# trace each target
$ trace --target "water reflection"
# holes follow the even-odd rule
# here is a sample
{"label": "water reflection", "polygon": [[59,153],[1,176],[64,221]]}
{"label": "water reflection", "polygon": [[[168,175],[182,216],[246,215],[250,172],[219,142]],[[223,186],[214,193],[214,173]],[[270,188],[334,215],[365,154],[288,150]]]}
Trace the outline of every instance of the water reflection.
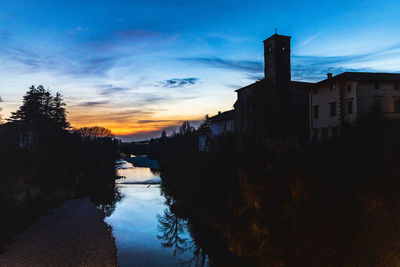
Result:
{"label": "water reflection", "polygon": [[159,233],[158,237],[162,242],[163,247],[172,248],[174,252],[174,255],[179,255],[184,253],[193,255],[191,258],[180,261],[180,265],[185,266],[206,266],[208,262],[207,260],[207,256],[201,248],[197,246],[197,243],[192,238],[188,239],[187,237],[188,227],[188,223],[186,219],[183,219],[177,216],[168,209],[164,210],[164,216],[158,216],[159,224],[158,226],[160,234]]}
{"label": "water reflection", "polygon": [[159,174],[160,176],[160,171],[156,169],[152,169],[145,167],[135,167],[130,163],[122,160],[118,162],[119,168],[118,175],[124,177],[115,181],[120,184],[159,184],[161,180]]}
{"label": "water reflection", "polygon": [[[117,203],[114,212],[104,220],[112,227],[117,249],[118,266],[161,266],[190,265],[195,257],[194,252],[191,248],[192,239],[187,230],[186,220],[178,219],[169,211],[169,207],[166,204],[166,198],[160,194],[160,186],[155,184],[149,184],[148,180],[155,181],[160,180],[159,176],[148,168],[140,168],[134,167],[128,163],[121,163],[122,168],[119,170],[119,174],[127,178],[119,180],[117,186],[124,197],[121,201]],[[138,184],[141,182],[145,184]]]}

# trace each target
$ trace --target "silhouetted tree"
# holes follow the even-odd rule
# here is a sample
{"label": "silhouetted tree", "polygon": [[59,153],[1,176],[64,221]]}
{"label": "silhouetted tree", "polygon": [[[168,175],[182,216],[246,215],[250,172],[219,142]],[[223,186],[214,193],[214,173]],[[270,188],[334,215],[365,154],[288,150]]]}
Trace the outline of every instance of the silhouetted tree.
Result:
{"label": "silhouetted tree", "polygon": [[23,103],[17,111],[12,113],[9,121],[22,123],[26,125],[37,127],[47,127],[65,129],[69,127],[69,123],[66,119],[66,115],[65,104],[60,93],[56,93],[55,97],[52,96],[50,91],[45,89],[40,84],[36,89],[35,86],[31,86],[23,98]]}
{"label": "silhouetted tree", "polygon": [[53,112],[52,110],[52,114],[57,126],[58,125],[61,126],[63,128],[67,128],[70,126],[66,118],[66,111],[64,107],[66,105],[63,101],[62,96],[58,91],[53,99],[52,104]]}
{"label": "silhouetted tree", "polygon": [[179,130],[179,134],[182,135],[187,135],[193,133],[194,131],[195,130],[193,126],[191,126],[189,121],[185,121],[180,127]]}
{"label": "silhouetted tree", "polygon": [[200,134],[204,134],[210,132],[211,122],[209,117],[207,113],[204,118],[199,127],[198,126],[198,131]]}
{"label": "silhouetted tree", "polygon": [[112,137],[112,135],[111,130],[108,129],[103,127],[95,126],[93,127],[83,127],[76,130],[76,132],[77,132],[84,138],[94,139],[99,138]]}
{"label": "silhouetted tree", "polygon": [[166,132],[167,131],[163,130],[161,136],[161,138],[165,139],[167,136]]}

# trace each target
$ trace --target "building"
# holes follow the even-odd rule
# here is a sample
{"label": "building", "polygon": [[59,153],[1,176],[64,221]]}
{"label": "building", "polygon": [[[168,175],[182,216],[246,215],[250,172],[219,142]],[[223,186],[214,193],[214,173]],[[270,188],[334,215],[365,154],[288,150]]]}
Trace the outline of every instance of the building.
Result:
{"label": "building", "polygon": [[204,130],[199,133],[198,143],[199,145],[199,151],[205,152],[210,151],[214,149],[218,146],[216,143],[216,139],[223,136],[234,133],[234,110],[229,111],[221,112],[214,116],[209,118],[210,124],[209,130],[206,131]]}
{"label": "building", "polygon": [[231,111],[220,112],[216,115],[210,118],[210,122],[211,136],[214,137],[225,135],[234,132],[234,110],[229,110]]}
{"label": "building", "polygon": [[275,34],[264,41],[264,78],[252,84],[246,86],[237,90],[237,100],[234,105],[234,110],[235,132],[241,135],[252,133],[282,136],[288,134],[307,138],[309,129],[308,118],[308,108],[309,106],[308,87],[313,84],[310,83],[291,80],[291,76],[290,53],[291,53],[290,42],[291,37],[282,35]]}
{"label": "building", "polygon": [[335,76],[329,73],[326,79],[312,85],[309,92],[309,102],[310,140],[321,140],[334,138],[340,134],[340,127],[345,123],[354,123],[358,115],[364,114],[373,111],[380,112],[390,119],[400,119],[400,74],[386,73],[346,72]]}

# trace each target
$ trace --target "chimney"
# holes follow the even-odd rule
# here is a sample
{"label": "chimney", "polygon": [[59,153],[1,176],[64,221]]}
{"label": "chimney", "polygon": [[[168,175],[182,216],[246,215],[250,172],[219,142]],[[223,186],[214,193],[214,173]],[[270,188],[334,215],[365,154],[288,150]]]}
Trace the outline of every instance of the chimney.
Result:
{"label": "chimney", "polygon": [[330,79],[333,77],[333,74],[329,72],[328,74],[327,72],[327,78]]}

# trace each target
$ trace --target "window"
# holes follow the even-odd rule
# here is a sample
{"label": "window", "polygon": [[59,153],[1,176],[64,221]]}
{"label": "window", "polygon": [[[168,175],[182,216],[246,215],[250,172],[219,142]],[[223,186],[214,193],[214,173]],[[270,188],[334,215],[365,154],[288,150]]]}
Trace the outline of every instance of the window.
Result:
{"label": "window", "polygon": [[336,113],[337,107],[337,102],[334,102],[330,103],[330,116],[332,117],[336,116],[337,111]]}
{"label": "window", "polygon": [[377,80],[375,83],[375,89],[378,89],[376,90],[380,89],[380,84]]}
{"label": "window", "polygon": [[381,112],[381,99],[379,98],[374,98],[374,102],[373,109],[375,112]]}
{"label": "window", "polygon": [[352,114],[353,113],[353,109],[352,102],[351,100],[347,102],[346,106],[347,110],[347,114]]}
{"label": "window", "polygon": [[282,51],[286,51],[284,50],[286,49],[283,45],[282,50]]}
{"label": "window", "polygon": [[351,92],[352,86],[350,83],[347,87],[347,92]]}
{"label": "window", "polygon": [[320,106],[316,105],[313,107],[313,111],[314,119],[318,119],[319,117],[319,107]]}
{"label": "window", "polygon": [[394,104],[395,110],[396,113],[400,113],[400,99],[396,100],[395,100]]}

